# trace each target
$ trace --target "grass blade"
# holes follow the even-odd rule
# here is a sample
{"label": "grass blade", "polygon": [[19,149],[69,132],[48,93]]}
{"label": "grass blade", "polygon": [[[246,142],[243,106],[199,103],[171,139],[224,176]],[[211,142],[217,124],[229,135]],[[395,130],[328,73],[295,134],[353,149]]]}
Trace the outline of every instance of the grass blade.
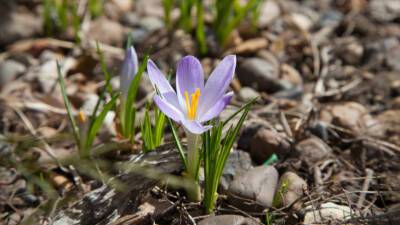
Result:
{"label": "grass blade", "polygon": [[58,78],[60,86],[63,99],[67,112],[69,120],[73,130],[73,134],[77,145],[81,144],[80,143],[79,132],[79,130],[76,124],[72,110],[72,107],[68,99],[65,86],[64,80],[61,72],[61,68],[59,63],[57,60],[57,68]]}
{"label": "grass blade", "polygon": [[167,117],[168,123],[172,131],[173,136],[178,150],[181,158],[183,162],[186,171],[187,167],[187,160],[181,144],[179,138],[177,131],[171,119]]}
{"label": "grass blade", "polygon": [[259,97],[257,97],[253,99],[244,105],[234,113],[227,118],[223,123],[223,127],[224,126],[232,119],[238,114],[245,109],[255,103],[256,99],[257,101]]}
{"label": "grass blade", "polygon": [[[119,95],[118,93],[117,93],[113,95],[111,99],[108,103],[104,105],[103,109],[94,121],[94,123],[89,128],[87,138],[86,146],[85,150],[88,151],[92,145],[95,137],[103,122],[107,114],[114,106]],[[89,156],[90,152],[85,152],[85,156]]]}

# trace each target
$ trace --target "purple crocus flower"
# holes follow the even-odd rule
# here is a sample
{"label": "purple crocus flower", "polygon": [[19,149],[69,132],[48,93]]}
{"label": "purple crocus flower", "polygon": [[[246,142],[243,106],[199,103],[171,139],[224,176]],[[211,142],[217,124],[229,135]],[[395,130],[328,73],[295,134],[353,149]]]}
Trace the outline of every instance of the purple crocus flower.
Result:
{"label": "purple crocus flower", "polygon": [[204,75],[202,67],[198,59],[192,56],[187,56],[181,59],[178,63],[176,75],[176,93],[160,70],[158,69],[153,61],[149,60],[147,69],[151,82],[157,87],[159,94],[154,97],[154,101],[163,113],[175,121],[182,124],[186,130],[194,134],[200,134],[211,128],[211,126],[204,126],[201,124],[218,116],[230,101],[233,95],[233,92],[225,93],[233,78],[236,65],[236,55],[230,55],[225,57],[211,74],[206,84],[204,84]]}
{"label": "purple crocus flower", "polygon": [[138,58],[135,50],[133,46],[129,48],[128,48],[126,52],[124,60],[121,71],[120,80],[120,89],[122,93],[123,98],[126,98],[131,83],[134,77],[138,71],[139,64],[138,62]]}

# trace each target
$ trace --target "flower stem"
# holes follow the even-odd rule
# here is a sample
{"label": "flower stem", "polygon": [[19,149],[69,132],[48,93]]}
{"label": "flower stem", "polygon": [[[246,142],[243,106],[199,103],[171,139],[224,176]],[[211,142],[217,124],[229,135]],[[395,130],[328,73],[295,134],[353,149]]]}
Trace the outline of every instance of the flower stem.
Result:
{"label": "flower stem", "polygon": [[190,179],[194,181],[196,187],[189,190],[188,197],[193,201],[200,201],[201,199],[200,187],[198,183],[198,177],[199,173],[200,161],[199,147],[201,136],[197,134],[192,133],[188,131],[186,131],[188,147],[187,156],[187,173]]}

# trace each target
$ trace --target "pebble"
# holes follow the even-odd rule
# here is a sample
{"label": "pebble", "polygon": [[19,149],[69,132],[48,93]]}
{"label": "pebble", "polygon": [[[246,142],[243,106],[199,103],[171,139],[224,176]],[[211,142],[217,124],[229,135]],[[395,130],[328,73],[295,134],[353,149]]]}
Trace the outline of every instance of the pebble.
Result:
{"label": "pebble", "polygon": [[332,149],[324,142],[320,139],[316,137],[312,137],[307,139],[306,139],[298,143],[295,148],[298,155],[301,160],[307,165],[311,167],[312,166],[316,163],[320,161],[329,157],[332,153]]}
{"label": "pebble", "polygon": [[242,130],[239,137],[238,142],[238,148],[246,151],[250,151],[251,147],[251,142],[253,137],[257,132],[259,129],[268,127],[267,126],[265,121],[260,119],[254,119],[246,121],[245,121],[242,127]]}
{"label": "pebble", "polygon": [[[295,173],[293,172],[285,172],[280,178],[279,184],[278,187],[277,192],[281,190],[282,192],[282,200],[278,206],[278,207],[285,206],[289,206],[300,198],[304,195],[304,191],[307,187],[307,184],[304,179],[303,179]],[[297,205],[297,202],[293,207],[297,209],[302,205],[299,201]],[[286,188],[282,187],[286,185]],[[279,194],[281,193],[277,193],[275,194]]]}
{"label": "pebble", "polygon": [[384,129],[384,133],[386,137],[387,141],[389,141],[397,145],[400,145],[400,109],[397,109],[393,110],[387,110],[383,112],[377,116],[377,120],[383,125]]}
{"label": "pebble", "polygon": [[389,49],[388,50],[386,58],[386,64],[391,68],[396,71],[400,72],[400,63],[399,65],[400,59],[400,43],[393,48]]}
{"label": "pebble", "polygon": [[258,130],[256,134],[252,138],[250,151],[252,159],[256,162],[261,164],[270,157],[274,153],[280,156],[284,156],[289,152],[290,148],[290,143],[285,139],[284,135],[268,129],[263,128]]}
{"label": "pebble", "polygon": [[156,17],[143,17],[139,22],[140,26],[150,32],[157,30],[158,30],[164,27],[164,23],[160,18]]}
{"label": "pebble", "polygon": [[91,23],[90,28],[88,34],[89,38],[109,45],[118,46],[122,46],[124,39],[124,32],[123,28],[121,24],[115,21],[108,19],[107,18],[103,16],[98,18]]}
{"label": "pebble", "polygon": [[231,184],[234,178],[235,177],[240,175],[253,168],[251,159],[249,153],[239,150],[233,150],[230,154],[226,163],[221,179],[220,184],[220,188],[224,191],[228,190],[229,185]]}
{"label": "pebble", "polygon": [[97,94],[93,93],[86,93],[84,97],[83,104],[80,109],[81,111],[85,112],[86,115],[90,115],[92,114],[94,110],[96,105],[99,98],[99,96]]}
{"label": "pebble", "polygon": [[342,221],[350,218],[355,215],[354,214],[354,213],[348,206],[338,205],[334,203],[328,202],[322,204],[319,210],[313,209],[312,205],[310,206],[305,209],[309,211],[305,214],[303,224],[306,225],[310,225],[325,224],[329,221],[341,220]]}
{"label": "pebble", "polygon": [[5,61],[0,63],[0,88],[5,86],[10,82],[16,79],[17,76],[25,72],[26,68],[23,64],[13,60],[7,60]]}
{"label": "pebble", "polygon": [[364,52],[364,48],[362,44],[355,38],[354,37],[350,37],[350,38],[339,39],[337,42],[335,51],[337,56],[342,59],[345,63],[352,65],[357,65],[361,62]]}
{"label": "pebble", "polygon": [[197,224],[200,225],[256,225],[260,224],[259,222],[254,219],[250,218],[246,218],[242,216],[238,215],[219,215],[217,216],[211,216],[204,219]]}
{"label": "pebble", "polygon": [[[34,68],[31,72],[33,73],[32,75],[38,79],[41,87],[44,93],[49,93],[54,90],[53,89],[56,84],[57,86],[58,80],[57,63],[55,59],[48,61],[47,61],[40,65]],[[74,59],[70,58],[69,58],[59,63],[62,65],[62,72],[68,70],[74,63]]]}
{"label": "pebble", "polygon": [[10,9],[6,6],[0,8],[0,12],[2,16],[0,18],[0,25],[1,29],[0,36],[0,46],[9,44],[21,39],[30,38],[42,32],[42,22],[40,17],[28,12],[21,12],[15,9]]}
{"label": "pebble", "polygon": [[327,125],[324,122],[316,120],[316,121],[310,123],[310,128],[309,126],[310,132],[314,135],[315,135],[321,139],[325,141],[328,140],[329,134]]}
{"label": "pebble", "polygon": [[367,133],[373,136],[379,137],[383,135],[383,129],[380,123],[376,119],[371,116],[366,108],[362,105],[356,102],[343,102],[336,104],[328,105],[323,108],[320,113],[320,120],[326,123],[335,125],[347,129],[352,134],[356,136]]}
{"label": "pebble", "polygon": [[292,13],[291,16],[291,20],[294,24],[295,26],[304,31],[306,31],[310,30],[313,25],[313,21],[306,15],[299,13]]}
{"label": "pebble", "polygon": [[287,81],[288,84],[284,85],[285,89],[291,89],[297,87],[301,87],[302,89],[303,84],[303,80],[299,72],[293,67],[287,64],[282,64],[280,68],[281,73],[280,76],[282,80],[283,81]]}
{"label": "pebble", "polygon": [[322,13],[321,18],[319,21],[320,28],[321,27],[328,27],[330,26],[335,27],[339,25],[343,18],[343,13],[337,10],[329,10],[327,11]]}
{"label": "pebble", "polygon": [[369,4],[369,11],[371,14],[372,18],[380,22],[389,22],[397,18],[400,18],[400,1],[396,0],[371,0]]}
{"label": "pebble", "polygon": [[124,14],[121,20],[123,21],[121,21],[125,26],[135,27],[139,25],[140,18],[138,14],[134,12],[130,12],[125,14]]}
{"label": "pebble", "polygon": [[238,96],[240,100],[244,102],[248,102],[254,99],[255,98],[260,96],[258,92],[253,89],[249,87],[244,87],[240,89]]}
{"label": "pebble", "polygon": [[260,9],[260,13],[259,17],[258,22],[259,27],[263,28],[266,27],[273,21],[280,16],[281,12],[281,10],[277,2],[273,0],[269,0],[264,2],[263,2]]}
{"label": "pebble", "polygon": [[141,28],[134,28],[133,30],[129,31],[127,35],[129,35],[133,38],[132,39],[133,44],[138,44],[145,40],[149,33],[145,29]]}
{"label": "pebble", "polygon": [[[259,166],[250,170],[245,173],[235,177],[232,183],[229,187],[229,191],[231,199],[232,204],[234,204],[241,208],[249,210],[262,210],[253,203],[259,204],[262,208],[271,207],[273,202],[274,195],[278,182],[279,175],[276,169],[272,166]],[[242,199],[248,199],[254,202],[249,205]],[[236,198],[237,197],[241,198],[238,202]]]}
{"label": "pebble", "polygon": [[294,68],[287,64],[282,64],[280,68],[280,78],[276,81],[278,82],[280,87],[280,91],[274,93],[274,97],[279,98],[285,98],[292,99],[297,98],[302,96],[303,92],[303,80],[299,72]]}
{"label": "pebble", "polygon": [[279,64],[277,60],[271,57],[269,61],[257,57],[253,57],[244,60],[243,62],[239,64],[237,71],[237,76],[239,80],[242,85],[251,87],[259,91],[274,92],[279,90],[280,88],[278,81],[279,79]]}
{"label": "pebble", "polygon": [[126,13],[127,12],[131,11],[133,6],[133,2],[130,0],[113,0],[112,3],[116,5],[121,11]]}

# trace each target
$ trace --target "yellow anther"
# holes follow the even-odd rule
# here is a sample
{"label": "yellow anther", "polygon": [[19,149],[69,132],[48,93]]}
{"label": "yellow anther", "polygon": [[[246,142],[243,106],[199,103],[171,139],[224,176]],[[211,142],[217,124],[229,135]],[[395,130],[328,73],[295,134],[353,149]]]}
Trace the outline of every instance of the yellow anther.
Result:
{"label": "yellow anther", "polygon": [[80,123],[85,123],[86,121],[86,116],[84,112],[83,111],[79,111],[78,115],[78,119]]}
{"label": "yellow anther", "polygon": [[187,91],[184,92],[186,104],[187,110],[187,115],[190,120],[194,120],[196,116],[197,107],[198,107],[199,98],[201,94],[200,89],[198,88],[196,88],[195,92],[191,94],[191,98],[189,102],[189,95]]}

